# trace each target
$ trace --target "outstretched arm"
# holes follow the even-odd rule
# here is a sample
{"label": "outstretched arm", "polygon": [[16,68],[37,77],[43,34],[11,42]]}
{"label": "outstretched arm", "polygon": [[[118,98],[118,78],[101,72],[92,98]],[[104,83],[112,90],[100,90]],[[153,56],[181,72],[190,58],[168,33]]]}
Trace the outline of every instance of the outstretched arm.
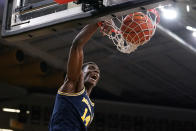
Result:
{"label": "outstretched arm", "polygon": [[70,51],[68,62],[67,69],[67,73],[66,80],[63,87],[64,87],[64,91],[68,92],[72,92],[73,93],[75,89],[74,88],[79,80],[81,75],[83,62],[83,48],[84,46],[96,31],[97,30],[99,26],[96,24],[90,24],[86,26],[85,26],[76,37],[73,41],[72,44]]}

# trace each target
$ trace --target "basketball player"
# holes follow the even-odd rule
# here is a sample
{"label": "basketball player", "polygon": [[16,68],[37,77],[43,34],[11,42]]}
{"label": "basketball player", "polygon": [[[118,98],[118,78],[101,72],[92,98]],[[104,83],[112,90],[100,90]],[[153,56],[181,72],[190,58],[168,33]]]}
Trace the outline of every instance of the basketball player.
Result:
{"label": "basketball player", "polygon": [[89,24],[83,28],[73,41],[72,44],[70,51],[67,67],[67,76],[66,76],[64,84],[60,87],[57,94],[55,103],[51,119],[50,126],[50,131],[86,131],[93,118],[94,114],[94,103],[92,102],[91,101],[89,97],[92,90],[99,80],[100,72],[99,68],[95,63],[91,62],[83,64],[83,49],[88,40],[89,40],[99,27],[98,24]]}

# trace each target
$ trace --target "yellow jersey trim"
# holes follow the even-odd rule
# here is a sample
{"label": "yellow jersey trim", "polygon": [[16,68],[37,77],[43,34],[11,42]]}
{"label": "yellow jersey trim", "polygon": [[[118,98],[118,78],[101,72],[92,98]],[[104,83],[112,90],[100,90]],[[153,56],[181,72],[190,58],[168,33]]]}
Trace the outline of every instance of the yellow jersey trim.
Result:
{"label": "yellow jersey trim", "polygon": [[91,105],[94,106],[95,105],[91,100],[90,98],[89,98]]}
{"label": "yellow jersey trim", "polygon": [[66,93],[58,90],[58,94],[68,96],[78,96],[84,93],[85,92],[85,88],[83,88],[83,90],[77,93]]}

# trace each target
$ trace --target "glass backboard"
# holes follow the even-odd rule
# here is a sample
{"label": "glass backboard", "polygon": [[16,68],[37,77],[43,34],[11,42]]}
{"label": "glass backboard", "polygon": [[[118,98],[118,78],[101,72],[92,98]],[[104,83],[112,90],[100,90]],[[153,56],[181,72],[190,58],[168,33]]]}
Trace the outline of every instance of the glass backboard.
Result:
{"label": "glass backboard", "polygon": [[89,23],[93,21],[99,21],[126,14],[139,10],[147,8],[147,9],[156,7],[160,5],[167,4],[171,0],[81,0],[75,2],[71,2],[67,4],[58,4],[51,0],[5,0],[4,4],[5,4],[3,20],[2,21],[2,37],[8,37],[12,36],[17,35],[18,39],[20,39],[19,35],[20,36],[24,37],[26,32],[32,35],[27,36],[34,36],[33,33],[36,34],[36,30],[37,31],[45,29],[44,32],[48,33],[49,31],[45,28],[52,28],[68,25],[69,27],[74,26],[81,25]]}

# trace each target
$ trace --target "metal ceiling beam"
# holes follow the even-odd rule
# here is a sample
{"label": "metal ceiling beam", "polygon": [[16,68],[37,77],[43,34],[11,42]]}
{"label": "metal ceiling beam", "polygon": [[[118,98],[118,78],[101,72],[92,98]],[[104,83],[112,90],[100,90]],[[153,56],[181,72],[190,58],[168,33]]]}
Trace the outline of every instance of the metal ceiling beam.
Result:
{"label": "metal ceiling beam", "polygon": [[5,45],[9,46],[13,46],[18,48],[22,50],[26,53],[30,55],[31,56],[36,57],[41,59],[50,65],[58,69],[65,70],[64,64],[63,60],[60,59],[45,52],[27,43],[21,41],[19,42],[10,43],[5,41],[6,40],[2,40],[0,37],[0,42]]}
{"label": "metal ceiling beam", "polygon": [[160,25],[157,25],[157,31],[161,32],[160,33],[174,41],[182,47],[195,55],[196,55],[196,48],[195,48],[191,45],[185,41],[177,35],[169,30],[170,29],[167,29],[164,27]]}

